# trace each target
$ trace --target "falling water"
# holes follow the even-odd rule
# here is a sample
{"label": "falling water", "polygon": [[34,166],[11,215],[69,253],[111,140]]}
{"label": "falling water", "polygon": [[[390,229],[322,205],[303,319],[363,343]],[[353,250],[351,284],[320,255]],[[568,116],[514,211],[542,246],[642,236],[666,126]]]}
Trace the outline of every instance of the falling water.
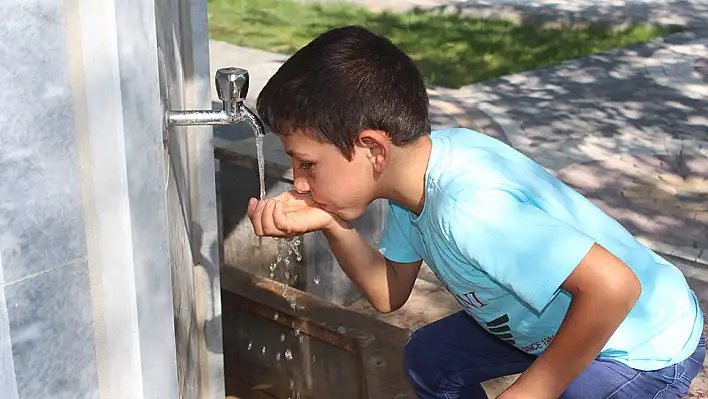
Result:
{"label": "falling water", "polygon": [[[285,256],[278,255],[277,259],[269,267],[269,278],[274,280],[276,269],[280,267],[285,280],[282,295],[288,302],[292,310],[296,309],[296,299],[295,295],[288,296],[288,284],[296,284],[298,278],[297,274],[292,274],[290,269],[291,263],[291,258],[293,254],[298,262],[302,260],[302,255],[299,250],[299,246],[301,243],[301,237],[297,236],[278,241],[278,252],[287,252]],[[259,197],[262,201],[266,197],[265,174],[264,141],[264,135],[257,133],[255,138],[259,179]],[[288,349],[284,354],[286,359],[292,360],[292,352]],[[261,354],[265,355],[267,350],[264,345],[261,349]],[[276,355],[276,360],[280,360],[281,354],[279,351]],[[303,343],[303,337],[299,335],[299,342]],[[248,345],[250,351],[253,345],[250,341]],[[284,333],[281,337],[281,342],[285,341]],[[277,312],[274,316],[274,320],[278,320]],[[296,330],[296,337],[300,334],[300,330]]]}
{"label": "falling water", "polygon": [[[259,180],[259,195],[261,200],[266,197],[265,176],[264,142],[264,135],[256,134],[255,140],[256,146],[258,168]],[[290,261],[289,257],[294,254],[298,262],[302,260],[302,255],[300,252],[298,247],[301,242],[301,237],[293,237],[284,240],[287,244],[288,247],[287,252],[288,256],[284,259],[278,258],[278,262],[284,261],[287,267],[289,265]],[[277,264],[275,265],[271,265],[271,280],[272,278]],[[290,279],[289,272],[286,267],[285,273],[287,281]]]}
{"label": "falling water", "polygon": [[260,190],[259,194],[260,196],[260,200],[264,199],[266,195],[265,178],[265,171],[264,148],[263,150],[264,142],[264,135],[257,134],[255,138],[256,146],[258,167]]}
{"label": "falling water", "polygon": [[301,242],[301,237],[287,238],[289,239],[278,240],[278,255],[275,261],[269,265],[269,277],[272,281],[276,279],[276,272],[279,270],[278,276],[283,278],[283,287],[282,296],[286,299],[293,310],[296,309],[296,297],[288,291],[291,285],[295,285],[298,280],[298,275],[293,270],[295,263],[291,258],[294,256],[297,261],[301,261],[302,257],[298,247]]}
{"label": "falling water", "polygon": [[287,242],[289,247],[288,251],[288,255],[295,254],[297,261],[301,261],[302,260],[302,256],[299,250],[298,246],[300,245],[301,241],[301,237],[297,236],[295,237],[289,238],[285,241]]}

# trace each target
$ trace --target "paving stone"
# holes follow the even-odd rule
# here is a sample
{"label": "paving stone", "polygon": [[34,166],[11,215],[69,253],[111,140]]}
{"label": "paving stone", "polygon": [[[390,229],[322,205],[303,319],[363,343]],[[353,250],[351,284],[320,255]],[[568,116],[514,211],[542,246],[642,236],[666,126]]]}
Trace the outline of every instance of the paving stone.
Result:
{"label": "paving stone", "polygon": [[708,211],[708,175],[702,171],[708,161],[704,158],[687,158],[679,156],[642,156],[622,155],[603,161],[573,165],[559,172],[559,177],[594,202],[601,208],[616,219],[634,234],[676,247],[708,248],[708,225],[695,217]]}
{"label": "paving stone", "polygon": [[704,82],[708,84],[708,57],[702,57],[695,60],[694,65],[694,69],[693,73],[695,78]]}
{"label": "paving stone", "polygon": [[[612,1],[600,0],[496,0],[490,1],[468,0],[343,0],[345,1],[366,7],[373,11],[407,11],[415,8],[437,12],[457,13],[479,18],[502,19],[517,22],[543,24],[552,26],[581,24],[591,22],[614,26],[621,26],[644,23],[672,25],[688,27],[704,27],[708,17],[708,7],[703,0],[616,0]],[[334,3],[342,0],[303,0],[324,3]]]}

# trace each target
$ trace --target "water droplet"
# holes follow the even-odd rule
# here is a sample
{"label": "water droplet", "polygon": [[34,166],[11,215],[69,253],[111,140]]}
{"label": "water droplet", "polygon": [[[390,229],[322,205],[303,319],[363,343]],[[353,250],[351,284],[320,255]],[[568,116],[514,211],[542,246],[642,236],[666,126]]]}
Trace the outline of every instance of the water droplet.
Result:
{"label": "water droplet", "polygon": [[294,335],[297,336],[299,336],[301,332],[302,331],[298,328],[297,327],[294,331]]}
{"label": "water droplet", "polygon": [[315,363],[316,361],[316,357],[313,353],[312,358],[312,362]]}
{"label": "water droplet", "polygon": [[251,350],[253,345],[251,341],[250,343],[249,341],[247,349],[249,351]]}
{"label": "water droplet", "polygon": [[313,280],[313,282],[317,285],[319,285],[320,281],[319,277],[317,275]]}
{"label": "water droplet", "polygon": [[277,314],[276,312],[274,315],[274,320],[278,320],[279,316],[278,312]]}
{"label": "water droplet", "polygon": [[289,279],[290,279],[290,273],[287,271],[285,271],[284,275],[286,280]]}
{"label": "water droplet", "polygon": [[280,361],[281,357],[281,353],[279,352],[277,353],[276,354],[276,361]]}
{"label": "water droplet", "polygon": [[289,389],[292,390],[294,389],[294,380],[291,379],[289,382]]}
{"label": "water droplet", "polygon": [[299,342],[302,343],[304,342],[304,336],[301,335],[299,338]]}
{"label": "water droplet", "polygon": [[293,360],[293,356],[291,350],[289,349],[288,348],[285,352],[285,358],[288,360]]}
{"label": "water droplet", "polygon": [[270,272],[269,277],[269,279],[272,279],[270,280],[274,279],[274,273],[272,272]]}
{"label": "water droplet", "polygon": [[284,342],[286,337],[284,333],[282,333],[280,337],[280,341],[283,342]]}
{"label": "water droplet", "polygon": [[297,253],[296,256],[297,261],[302,261],[302,255],[299,253]]}
{"label": "water droplet", "polygon": [[267,350],[265,346],[263,346],[261,350],[261,354],[264,355],[266,354]]}

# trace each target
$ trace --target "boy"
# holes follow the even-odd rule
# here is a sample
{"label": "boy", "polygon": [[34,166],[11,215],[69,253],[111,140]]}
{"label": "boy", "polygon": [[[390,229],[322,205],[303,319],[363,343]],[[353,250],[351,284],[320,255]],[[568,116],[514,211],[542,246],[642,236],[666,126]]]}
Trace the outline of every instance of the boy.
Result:
{"label": "boy", "polygon": [[[281,237],[322,230],[343,270],[360,288],[378,312],[397,311],[408,299],[423,259],[462,306],[463,311],[426,326],[412,335],[404,352],[405,367],[416,393],[422,398],[487,398],[479,383],[503,375],[523,373],[499,398],[678,398],[686,395],[704,360],[703,316],[696,299],[679,270],[637,242],[623,227],[524,155],[486,135],[463,129],[430,132],[427,95],[422,77],[410,58],[384,38],[356,26],[327,31],[292,56],[269,81],[258,98],[258,113],[279,137],[293,161],[295,191],[274,199],[250,200],[248,213],[257,235]],[[350,225],[376,197],[390,200],[390,208],[378,250],[365,242]]]}

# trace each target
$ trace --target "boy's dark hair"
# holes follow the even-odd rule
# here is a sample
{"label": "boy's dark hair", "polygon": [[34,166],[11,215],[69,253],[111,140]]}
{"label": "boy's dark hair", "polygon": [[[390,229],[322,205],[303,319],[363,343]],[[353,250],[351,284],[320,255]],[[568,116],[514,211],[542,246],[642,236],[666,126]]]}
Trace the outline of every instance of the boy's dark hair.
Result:
{"label": "boy's dark hair", "polygon": [[385,131],[394,145],[403,146],[430,132],[427,92],[421,73],[410,58],[387,39],[358,26],[350,26],[331,30],[321,35],[293,55],[268,82],[258,97],[257,108],[260,116],[278,135],[287,135],[301,131],[322,142],[329,142],[338,147],[347,159],[351,160],[356,140],[361,131],[368,129]]}

